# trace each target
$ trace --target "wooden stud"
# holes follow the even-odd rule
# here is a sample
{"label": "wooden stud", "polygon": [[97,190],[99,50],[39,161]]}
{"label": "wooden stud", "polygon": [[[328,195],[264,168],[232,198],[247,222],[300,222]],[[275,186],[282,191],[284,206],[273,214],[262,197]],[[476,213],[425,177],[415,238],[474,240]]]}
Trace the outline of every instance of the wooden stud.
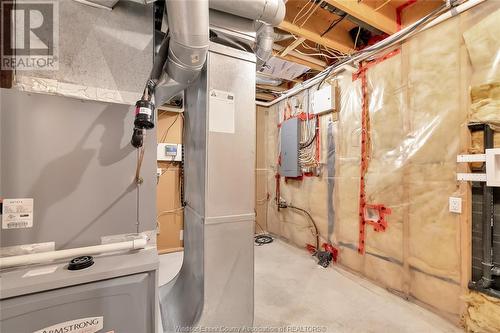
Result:
{"label": "wooden stud", "polygon": [[[463,210],[458,219],[460,227],[460,256],[461,262],[460,283],[462,296],[460,299],[460,313],[463,314],[467,311],[467,304],[463,296],[467,295],[469,291],[468,285],[472,277],[472,187],[471,182],[460,182],[458,185],[458,191],[462,196]],[[460,51],[460,91],[462,92],[460,95],[460,113],[469,113],[471,101],[469,88],[472,72],[472,67],[469,59],[467,48],[461,38]],[[468,153],[471,143],[471,135],[468,127],[465,125],[461,128],[459,145],[460,149],[460,153]],[[457,172],[471,173],[471,171],[468,163],[458,163]],[[464,31],[464,20],[460,20],[460,31]]]}

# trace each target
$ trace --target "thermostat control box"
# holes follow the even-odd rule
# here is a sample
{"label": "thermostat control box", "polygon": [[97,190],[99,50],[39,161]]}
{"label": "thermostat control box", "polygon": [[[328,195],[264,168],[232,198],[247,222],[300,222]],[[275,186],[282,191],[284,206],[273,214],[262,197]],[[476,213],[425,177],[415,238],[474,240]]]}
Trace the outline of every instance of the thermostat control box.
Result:
{"label": "thermostat control box", "polygon": [[182,161],[182,144],[162,143],[158,143],[157,150],[157,160],[159,161],[163,161],[178,162]]}

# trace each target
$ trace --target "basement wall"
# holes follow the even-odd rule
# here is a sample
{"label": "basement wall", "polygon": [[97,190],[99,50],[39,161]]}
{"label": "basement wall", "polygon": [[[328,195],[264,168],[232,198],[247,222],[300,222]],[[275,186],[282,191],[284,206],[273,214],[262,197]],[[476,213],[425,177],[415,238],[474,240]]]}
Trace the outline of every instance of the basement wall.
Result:
{"label": "basement wall", "polygon": [[[280,179],[281,195],[286,201],[309,211],[318,225],[321,242],[331,241],[340,248],[339,264],[408,299],[412,300],[457,323],[468,308],[476,308],[474,319],[463,320],[468,326],[484,313],[484,309],[499,306],[490,302],[488,307],[474,306],[466,296],[471,275],[471,197],[470,184],[456,182],[456,172],[467,172],[468,167],[456,164],[456,155],[468,152],[473,144],[466,124],[474,119],[496,124],[499,118],[496,84],[498,78],[487,69],[499,68],[491,63],[499,48],[497,29],[477,23],[500,21],[500,2],[488,2],[416,35],[399,47],[399,52],[367,70],[371,145],[369,167],[365,178],[367,202],[371,204],[384,204],[393,211],[387,216],[388,226],[386,232],[376,232],[368,225],[366,229],[366,254],[358,254],[359,228],[359,200],[361,132],[361,82],[348,74],[335,78],[340,90],[340,108],[337,122],[331,114],[321,117],[321,176],[306,177],[302,180]],[[263,228],[304,249],[306,243],[314,244],[315,237],[307,217],[290,209],[278,210],[274,202],[279,144],[279,124],[283,119],[286,100],[268,109],[257,108],[258,137],[257,144],[257,222]],[[328,167],[326,157],[328,124],[334,128],[336,146],[333,203],[336,218],[328,220]],[[448,212],[448,199],[451,195],[463,198],[463,215]],[[477,89],[482,89],[484,98],[475,97]],[[306,91],[294,97],[305,101]],[[493,111],[484,116],[485,104]],[[334,223],[334,232],[330,238],[328,231]],[[482,64],[478,70],[473,64]],[[389,49],[378,56],[388,54]]]}

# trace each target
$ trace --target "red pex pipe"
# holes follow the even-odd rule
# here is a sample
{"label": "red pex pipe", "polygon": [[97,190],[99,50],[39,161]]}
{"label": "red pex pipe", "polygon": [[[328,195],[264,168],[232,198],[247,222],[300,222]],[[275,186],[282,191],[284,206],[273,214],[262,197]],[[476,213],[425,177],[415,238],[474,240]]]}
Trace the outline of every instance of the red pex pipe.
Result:
{"label": "red pex pipe", "polygon": [[[368,168],[370,157],[369,105],[369,96],[367,74],[367,70],[385,60],[400,53],[400,49],[397,49],[367,63],[361,63],[360,68],[357,73],[353,74],[352,80],[361,79],[362,106],[361,115],[361,151],[360,174],[359,205],[359,225],[358,254],[365,254],[366,226],[367,224],[372,226],[376,232],[382,232],[386,230],[387,226],[387,222],[385,216],[391,214],[391,209],[382,204],[371,204],[367,202],[366,193],[365,178]],[[368,209],[377,211],[379,217],[376,221],[367,219],[366,216]]]}

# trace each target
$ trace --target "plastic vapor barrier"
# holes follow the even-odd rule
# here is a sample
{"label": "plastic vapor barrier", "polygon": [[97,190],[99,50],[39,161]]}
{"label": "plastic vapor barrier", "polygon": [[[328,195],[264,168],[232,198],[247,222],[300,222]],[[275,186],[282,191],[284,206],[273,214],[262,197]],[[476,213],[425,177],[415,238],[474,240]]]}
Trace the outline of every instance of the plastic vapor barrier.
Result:
{"label": "plastic vapor barrier", "polygon": [[[469,184],[456,182],[456,174],[460,167],[456,162],[456,155],[471,152],[482,153],[482,133],[475,133],[471,136],[467,125],[472,122],[485,122],[500,127],[500,36],[497,31],[500,18],[500,2],[492,1],[483,3],[457,16],[415,35],[401,45],[382,51],[364,64],[366,80],[347,71],[336,78],[340,91],[340,104],[335,133],[335,168],[333,204],[335,212],[334,233],[330,241],[340,248],[340,264],[365,276],[383,286],[427,306],[444,316],[457,322],[468,306],[463,296],[469,293],[467,285],[470,280],[470,245],[471,223],[467,203],[470,193]],[[314,234],[305,216],[289,209],[278,210],[275,203],[277,162],[279,152],[278,127],[287,103],[304,107],[308,94],[307,90],[266,110],[266,158],[268,199],[266,222],[268,230],[285,238],[301,247],[314,242]],[[327,138],[322,136],[320,165],[324,171],[317,177],[304,177],[301,181],[280,179],[281,198],[309,211],[317,223],[322,243],[328,239],[328,205]],[[364,175],[366,204],[383,205],[390,210],[385,230],[375,231],[373,225],[365,224],[364,254],[360,254],[360,191],[363,121],[363,102],[368,103],[366,128],[368,140],[366,155],[368,166]],[[464,199],[463,214],[449,213],[449,199],[453,195]],[[321,116],[320,133],[328,134],[328,120]],[[500,136],[496,135],[496,145],[500,144]]]}

